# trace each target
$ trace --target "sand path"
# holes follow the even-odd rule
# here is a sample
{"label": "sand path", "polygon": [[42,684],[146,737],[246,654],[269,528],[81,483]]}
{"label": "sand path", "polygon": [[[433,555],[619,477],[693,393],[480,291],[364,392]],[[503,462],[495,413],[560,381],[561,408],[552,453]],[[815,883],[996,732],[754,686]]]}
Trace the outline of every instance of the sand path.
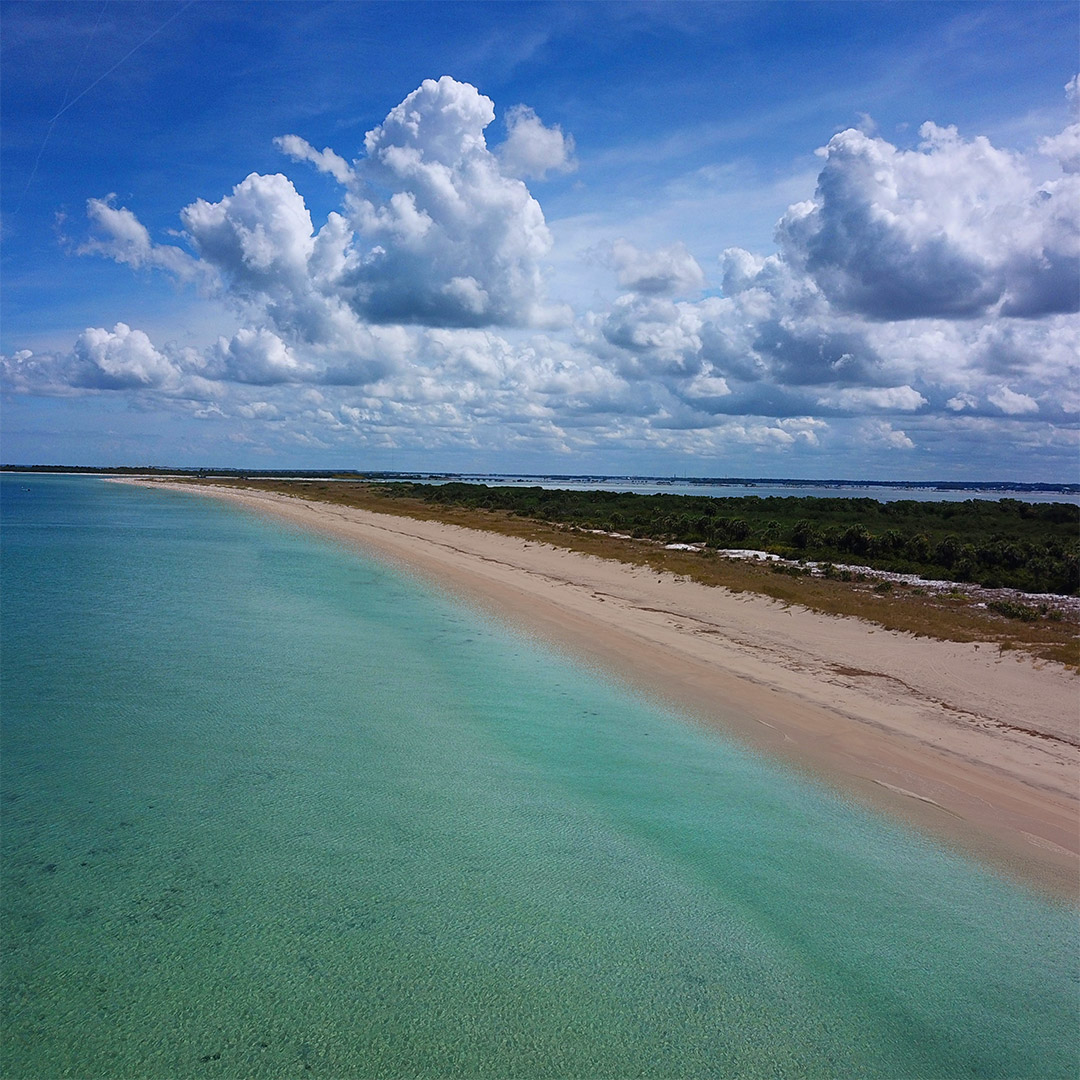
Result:
{"label": "sand path", "polygon": [[985,645],[941,642],[890,632],[857,619],[826,616],[750,594],[737,594],[650,570],[482,531],[364,511],[258,491],[184,486],[364,547],[540,637],[582,661],[607,669],[643,692],[692,715],[878,809],[884,810],[1017,878],[1075,902],[1080,891],[1080,678],[1058,666]]}

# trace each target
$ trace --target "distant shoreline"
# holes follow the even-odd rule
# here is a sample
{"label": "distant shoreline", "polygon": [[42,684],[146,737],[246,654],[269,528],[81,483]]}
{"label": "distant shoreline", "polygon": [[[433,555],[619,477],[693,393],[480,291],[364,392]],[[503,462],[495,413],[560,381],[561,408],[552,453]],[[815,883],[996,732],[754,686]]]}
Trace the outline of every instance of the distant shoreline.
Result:
{"label": "distant shoreline", "polygon": [[180,490],[194,491],[343,540],[391,560],[584,660],[609,670],[643,692],[672,704],[874,808],[890,814],[1042,891],[1076,903],[1080,865],[1080,720],[1076,709],[1077,677],[1056,665],[969,644],[916,639],[853,619],[832,617],[634,567],[477,530],[292,498],[268,492],[184,485]]}
{"label": "distant shoreline", "polygon": [[320,479],[377,480],[381,479],[512,483],[525,482],[583,484],[626,484],[633,488],[641,485],[706,487],[819,488],[842,491],[853,489],[894,489],[923,493],[946,492],[982,494],[1001,497],[1016,494],[1062,495],[1074,498],[1080,497],[1080,482],[1031,482],[988,480],[970,481],[938,480],[924,481],[835,478],[705,477],[589,473],[575,474],[510,472],[506,473],[442,472],[423,470],[275,469],[267,470],[203,467],[26,465],[22,464],[2,464],[0,472],[21,473],[45,473],[163,478],[172,477],[205,478]]}

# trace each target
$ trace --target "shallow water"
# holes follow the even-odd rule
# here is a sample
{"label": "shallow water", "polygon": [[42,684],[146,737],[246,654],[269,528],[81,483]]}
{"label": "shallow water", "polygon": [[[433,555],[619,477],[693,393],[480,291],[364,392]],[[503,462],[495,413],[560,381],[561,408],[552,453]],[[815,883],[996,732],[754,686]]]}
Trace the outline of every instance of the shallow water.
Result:
{"label": "shallow water", "polygon": [[1080,1062],[1078,936],[1075,916],[793,776],[389,569],[325,541],[191,495],[137,490],[86,478],[4,477],[2,482],[2,848],[4,1077],[326,1076],[595,1077],[1074,1077]]}

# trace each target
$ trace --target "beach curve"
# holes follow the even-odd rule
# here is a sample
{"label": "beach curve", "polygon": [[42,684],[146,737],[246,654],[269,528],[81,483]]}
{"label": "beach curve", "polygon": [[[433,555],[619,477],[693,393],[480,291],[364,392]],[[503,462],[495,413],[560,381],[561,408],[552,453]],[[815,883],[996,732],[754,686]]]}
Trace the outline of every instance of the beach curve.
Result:
{"label": "beach curve", "polygon": [[1063,667],[985,646],[915,638],[848,617],[827,616],[747,593],[736,593],[639,567],[513,537],[246,489],[135,481],[214,497],[313,530],[386,558],[585,662],[622,678],[635,689],[721,729],[739,741],[825,782],[845,796],[892,815],[1021,882],[1076,903],[1080,866],[1080,679]]}

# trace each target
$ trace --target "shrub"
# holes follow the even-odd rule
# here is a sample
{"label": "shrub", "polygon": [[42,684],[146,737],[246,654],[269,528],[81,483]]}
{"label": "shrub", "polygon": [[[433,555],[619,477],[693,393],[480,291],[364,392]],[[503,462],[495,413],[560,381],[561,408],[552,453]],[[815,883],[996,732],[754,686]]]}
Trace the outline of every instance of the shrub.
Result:
{"label": "shrub", "polygon": [[987,603],[988,609],[1004,616],[1026,622],[1038,621],[1039,612],[1034,608],[1020,602],[1008,600],[994,600]]}

